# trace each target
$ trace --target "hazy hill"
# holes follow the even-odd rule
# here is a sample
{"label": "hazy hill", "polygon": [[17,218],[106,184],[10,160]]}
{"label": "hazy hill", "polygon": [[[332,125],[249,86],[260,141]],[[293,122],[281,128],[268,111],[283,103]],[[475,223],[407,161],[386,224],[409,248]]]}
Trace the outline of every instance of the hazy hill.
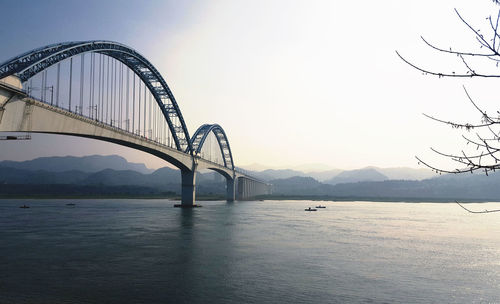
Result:
{"label": "hazy hill", "polygon": [[297,176],[305,177],[308,175],[304,173],[299,171],[298,171],[287,169],[278,170],[274,169],[267,169],[269,170],[260,171],[256,171],[250,172],[252,175],[263,180],[268,181],[276,179],[284,179]]}
{"label": "hazy hill", "polygon": [[84,172],[97,172],[105,169],[122,170],[131,170],[146,174],[153,172],[153,170],[147,168],[144,164],[132,163],[128,162],[125,158],[117,155],[111,155],[107,156],[99,155],[94,155],[90,156],[76,157],[71,156],[59,157],[42,157],[27,161],[18,162],[14,161],[1,161],[0,166],[32,171],[41,170],[52,172],[61,172],[74,170]]}
{"label": "hazy hill", "polygon": [[0,184],[71,184],[78,183],[85,179],[88,175],[88,173],[77,171],[56,172],[52,172],[41,170],[32,171],[13,168],[0,167]]}
{"label": "hazy hill", "polygon": [[111,186],[126,185],[134,185],[143,186],[147,185],[146,175],[140,173],[135,171],[129,170],[118,170],[106,169],[101,171],[88,175],[85,179],[80,182],[81,184],[94,185],[107,185]]}
{"label": "hazy hill", "polygon": [[[40,193],[45,193],[43,189],[52,189],[49,192],[53,194],[57,192],[57,186],[70,185],[79,186],[80,188],[72,188],[67,191],[81,191],[81,187],[95,187],[88,189],[97,189],[98,186],[101,193],[107,187],[111,187],[116,190],[109,189],[112,191],[125,191],[122,193],[130,193],[124,187],[130,187],[142,193],[156,193],[169,191],[180,193],[181,187],[181,175],[179,170],[166,167],[157,170],[150,174],[143,174],[139,172],[131,170],[120,170],[106,169],[96,172],[86,172],[74,170],[59,172],[54,172],[42,170],[27,170],[0,166],[0,185],[15,188],[23,194],[22,185],[32,185],[29,189],[34,190],[33,185],[46,185],[37,188]],[[199,172],[197,175],[197,193],[202,194],[225,194],[225,179],[217,173],[213,172],[205,173]],[[5,192],[7,188],[3,187],[1,191]],[[20,163],[13,162],[15,165]],[[0,195],[5,193],[0,192]]]}
{"label": "hazy hill", "polygon": [[256,163],[248,165],[241,166],[244,170],[255,171],[264,171],[270,169],[276,170],[287,169],[308,173],[311,172],[319,172],[326,171],[337,170],[336,168],[320,163],[316,163],[302,164],[294,166],[288,168],[284,168],[275,166],[264,165]]}
{"label": "hazy hill", "polygon": [[342,172],[344,172],[344,170],[337,169],[334,169],[326,171],[322,171],[306,172],[306,174],[311,177],[312,177],[317,180],[323,182],[327,180],[329,180],[340,174]]}
{"label": "hazy hill", "polygon": [[400,167],[390,168],[385,168],[373,167],[371,166],[366,168],[371,168],[381,173],[391,180],[422,180],[438,176],[432,171],[427,168],[420,168],[420,169]]}
{"label": "hazy hill", "polygon": [[330,179],[325,181],[325,183],[333,185],[341,183],[350,183],[364,181],[380,181],[387,180],[388,177],[376,170],[372,168],[365,168],[367,169],[352,170],[348,171],[344,171],[340,173],[336,176]]}
{"label": "hazy hill", "polygon": [[[382,168],[371,166],[365,168],[354,170],[328,169],[325,165],[325,170],[322,170],[318,165],[315,171],[302,171],[295,169],[268,169],[260,171],[250,171],[251,174],[264,180],[269,181],[275,179],[284,179],[295,176],[311,177],[321,182],[332,184],[343,182],[374,181],[390,179],[399,180],[421,180],[437,176],[431,170],[423,168],[418,169],[402,167],[390,168]],[[386,177],[382,179],[376,172],[381,174]]]}
{"label": "hazy hill", "polygon": [[150,182],[156,185],[167,184],[175,183],[180,184],[181,182],[181,174],[179,170],[173,169],[168,167],[164,167],[156,170],[152,173],[150,174],[149,179]]}
{"label": "hazy hill", "polygon": [[340,183],[333,185],[321,183],[309,177],[295,177],[284,179],[272,180],[273,188],[273,194],[278,195],[324,196],[350,198],[385,199],[415,199],[462,200],[466,199],[471,200],[500,200],[500,174],[496,173],[489,176],[474,174],[446,175],[423,180],[393,180]]}
{"label": "hazy hill", "polygon": [[377,198],[412,198],[416,199],[421,198],[444,199],[455,200],[467,199],[476,200],[500,200],[500,187],[498,187],[500,180],[500,175],[490,176],[491,177],[473,175],[467,177],[463,176],[452,178],[434,178],[421,181],[407,181],[389,180],[381,182],[367,182],[335,185],[332,190],[332,195],[349,197],[350,196],[355,196]]}
{"label": "hazy hill", "polygon": [[323,184],[314,179],[310,177],[300,177],[297,176],[284,179],[279,179],[271,180],[270,182],[273,186],[273,194],[284,195],[321,195],[325,194],[322,188]]}

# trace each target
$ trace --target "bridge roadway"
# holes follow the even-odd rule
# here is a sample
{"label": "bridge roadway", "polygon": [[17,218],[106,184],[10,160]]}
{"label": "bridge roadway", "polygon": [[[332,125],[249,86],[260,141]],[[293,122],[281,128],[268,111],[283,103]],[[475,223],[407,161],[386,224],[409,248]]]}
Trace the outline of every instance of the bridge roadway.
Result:
{"label": "bridge roadway", "polygon": [[180,169],[182,181],[182,207],[190,207],[195,206],[196,171],[204,169],[210,169],[223,175],[226,179],[227,190],[226,195],[228,201],[252,199],[255,195],[270,193],[269,185],[246,174],[204,159],[195,154],[186,153],[151,140],[145,137],[78,114],[40,101],[28,96],[22,89],[22,84],[16,76],[9,76],[0,80],[0,132],[21,132],[69,135],[101,140],[133,148],[149,153],[167,161]]}

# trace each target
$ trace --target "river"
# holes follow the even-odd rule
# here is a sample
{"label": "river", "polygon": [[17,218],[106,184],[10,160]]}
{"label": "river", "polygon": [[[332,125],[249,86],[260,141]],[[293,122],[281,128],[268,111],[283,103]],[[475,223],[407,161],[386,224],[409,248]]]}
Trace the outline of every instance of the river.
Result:
{"label": "river", "polygon": [[[500,213],[470,214],[455,204],[431,203],[341,202],[320,202],[328,208],[306,213],[303,209],[320,203],[309,201],[198,202],[204,207],[191,210],[172,208],[174,202],[165,200],[83,200],[66,200],[0,200],[0,303],[384,303],[476,303],[500,301]],[[473,210],[498,209],[500,203],[467,204]],[[29,209],[18,208],[23,204],[30,205]],[[66,206],[70,202],[76,206]]]}

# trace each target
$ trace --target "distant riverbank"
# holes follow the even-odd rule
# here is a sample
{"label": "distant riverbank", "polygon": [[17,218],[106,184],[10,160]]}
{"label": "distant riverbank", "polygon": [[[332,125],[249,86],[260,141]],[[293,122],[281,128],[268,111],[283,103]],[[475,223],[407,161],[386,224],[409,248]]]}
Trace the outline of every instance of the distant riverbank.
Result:
{"label": "distant riverbank", "polygon": [[[285,195],[266,195],[256,197],[255,200],[292,201],[308,200],[313,201],[350,202],[358,201],[375,202],[403,202],[416,203],[420,202],[431,203],[454,203],[457,201],[467,203],[475,203],[500,202],[500,200],[482,199],[469,199],[445,198],[441,199],[431,198],[408,198],[402,197],[398,198],[390,197],[346,197],[324,196],[317,196],[307,195],[301,196],[293,195],[289,196]],[[168,192],[163,194],[135,194],[131,193],[99,194],[56,194],[52,193],[48,194],[0,194],[0,199],[166,199],[174,201],[181,201],[180,195]],[[196,201],[226,201],[226,196],[218,194],[211,195],[196,195]]]}
{"label": "distant riverbank", "polygon": [[429,198],[423,197],[419,198],[411,197],[412,198],[404,197],[363,197],[351,196],[347,197],[327,196],[321,196],[307,195],[301,196],[293,195],[289,196],[285,195],[268,195],[256,197],[261,200],[300,200],[323,201],[336,201],[343,202],[354,201],[387,202],[409,202],[413,203],[418,202],[443,203],[455,203],[456,201],[465,202],[472,202],[476,203],[481,202],[500,202],[500,200],[482,199],[471,199],[449,198]]}
{"label": "distant riverbank", "polygon": [[[56,195],[52,194],[48,195],[39,194],[25,195],[20,194],[18,195],[6,195],[0,194],[0,200],[5,199],[166,199],[174,201],[180,201],[181,199],[180,195],[160,195],[162,194],[154,195],[140,195],[124,194],[102,195],[97,194],[81,195]],[[217,201],[226,200],[225,196],[219,195],[200,195],[195,198],[201,201]]]}
{"label": "distant riverbank", "polygon": [[[126,186],[86,185],[58,184],[0,184],[0,199],[161,199],[180,200],[180,194],[175,191],[161,191],[152,187],[134,186],[130,185]],[[199,193],[196,198],[206,200],[224,200],[225,196],[218,193]]]}

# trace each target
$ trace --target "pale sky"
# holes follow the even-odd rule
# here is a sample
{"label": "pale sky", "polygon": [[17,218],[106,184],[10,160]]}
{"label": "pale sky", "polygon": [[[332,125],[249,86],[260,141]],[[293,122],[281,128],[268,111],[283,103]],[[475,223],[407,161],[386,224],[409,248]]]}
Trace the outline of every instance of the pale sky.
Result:
{"label": "pale sky", "polygon": [[[462,85],[486,108],[496,112],[498,99],[494,89],[498,82],[494,80],[444,79],[423,75],[400,60],[396,54],[396,49],[409,60],[429,69],[452,71],[464,70],[459,60],[451,56],[444,57],[428,48],[420,39],[421,35],[440,46],[476,50],[475,39],[454,13],[456,7],[473,25],[486,26],[488,16],[497,14],[499,8],[487,0],[471,1],[442,0],[438,1],[289,1],[144,1],[117,1],[74,3],[63,1],[31,2],[1,0],[0,4],[6,10],[19,12],[0,21],[0,62],[27,50],[52,43],[73,40],[107,39],[123,43],[137,50],[154,64],[167,81],[177,100],[191,135],[203,123],[218,123],[224,128],[229,140],[237,167],[256,163],[275,168],[291,168],[306,164],[324,164],[326,168],[354,169],[372,165],[382,167],[418,167],[415,154],[443,166],[448,166],[428,150],[431,146],[447,152],[458,152],[464,147],[459,132],[423,117],[424,112],[448,120],[478,122],[480,117],[463,92]],[[118,154],[134,162],[144,162],[148,167],[157,168],[167,165],[163,160],[128,148],[87,139],[36,134],[30,142],[0,142],[0,160],[24,160],[41,156],[64,155]]]}

